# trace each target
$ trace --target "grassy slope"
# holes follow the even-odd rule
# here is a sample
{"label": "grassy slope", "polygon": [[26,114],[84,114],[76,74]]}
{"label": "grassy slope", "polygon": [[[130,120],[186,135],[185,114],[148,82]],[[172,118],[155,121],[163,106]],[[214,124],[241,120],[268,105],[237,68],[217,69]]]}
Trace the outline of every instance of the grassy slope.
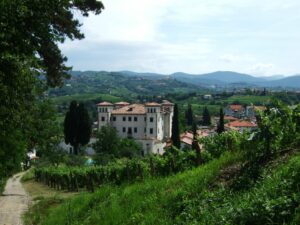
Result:
{"label": "grassy slope", "polygon": [[235,95],[230,97],[227,99],[222,101],[229,104],[230,103],[239,102],[241,104],[248,104],[248,105],[252,104],[256,105],[257,104],[261,104],[266,103],[270,100],[270,96],[263,96],[245,95]]}
{"label": "grassy slope", "polygon": [[115,102],[123,100],[119,97],[108,94],[92,93],[86,93],[84,94],[77,94],[66,96],[55,97],[51,98],[53,100],[54,104],[58,104],[67,103],[71,102],[72,100],[81,101],[85,101],[92,100],[100,98],[104,101]]}
{"label": "grassy slope", "polygon": [[207,164],[198,168],[176,175],[163,178],[151,179],[141,183],[136,183],[131,185],[125,184],[121,186],[111,186],[109,185],[101,187],[95,194],[83,194],[57,207],[52,208],[40,219],[40,223],[35,220],[35,224],[117,224],[173,224],[174,213],[178,207],[177,203],[182,197],[191,193],[197,194],[207,189],[208,184],[212,182],[219,173],[221,169],[239,160],[240,154],[224,154],[220,159],[214,160]]}

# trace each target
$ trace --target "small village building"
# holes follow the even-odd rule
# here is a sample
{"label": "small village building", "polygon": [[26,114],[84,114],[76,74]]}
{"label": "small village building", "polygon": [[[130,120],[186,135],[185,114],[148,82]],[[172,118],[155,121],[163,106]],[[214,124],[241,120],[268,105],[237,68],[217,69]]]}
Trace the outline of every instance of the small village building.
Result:
{"label": "small village building", "polygon": [[232,104],[225,107],[224,111],[224,115],[227,116],[231,116],[237,118],[244,118],[246,114],[246,111],[244,106],[239,104]]}
{"label": "small village building", "polygon": [[202,97],[204,98],[202,99],[209,100],[213,99],[211,94],[206,94]]}
{"label": "small village building", "polygon": [[[192,144],[194,136],[192,132],[188,131],[186,131],[180,135],[181,146],[179,147],[184,148],[192,148]],[[198,138],[211,136],[215,134],[215,131],[209,130],[197,130],[197,132]],[[202,146],[200,143],[200,147],[202,150]]]}
{"label": "small village building", "polygon": [[126,102],[120,102],[113,104],[109,102],[102,102],[97,104],[98,112],[98,130],[103,126],[111,126],[117,130],[118,134],[121,138],[132,138],[142,145],[144,155],[145,154],[153,153],[158,154],[163,154],[167,141],[172,136],[172,124],[174,104],[166,100],[161,103],[154,102],[142,104],[130,104]]}
{"label": "small village building", "polygon": [[256,116],[259,111],[263,111],[267,109],[266,108],[265,106],[255,106],[251,105],[253,106],[247,106],[246,109],[246,114],[248,118],[252,118]]}
{"label": "small village building", "polygon": [[257,129],[257,124],[253,122],[242,120],[238,120],[230,122],[226,124],[225,123],[225,128],[229,129],[230,130],[235,130],[241,132],[248,131],[252,131],[256,129]]}

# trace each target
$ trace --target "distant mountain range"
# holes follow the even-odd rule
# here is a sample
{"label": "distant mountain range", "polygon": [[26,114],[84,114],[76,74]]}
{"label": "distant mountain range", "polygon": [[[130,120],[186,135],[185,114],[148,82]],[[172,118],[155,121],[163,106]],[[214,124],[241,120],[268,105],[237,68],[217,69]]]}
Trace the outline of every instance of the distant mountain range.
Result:
{"label": "distant mountain range", "polygon": [[[151,82],[157,89],[159,85],[162,86],[172,88],[177,88],[194,89],[198,87],[205,88],[221,89],[228,88],[230,89],[235,88],[246,88],[257,87],[264,88],[262,87],[277,89],[300,89],[300,75],[297,75],[285,77],[282,75],[277,75],[266,77],[258,77],[247,74],[240,73],[229,71],[220,71],[203,74],[190,74],[181,72],[177,72],[170,75],[154,73],[141,73],[129,71],[108,72],[104,71],[71,71],[71,75],[78,78],[83,76],[87,79],[97,80],[96,83],[100,82],[107,86],[107,81],[111,79],[111,85],[116,84],[128,87],[130,85],[130,89],[135,88],[143,89],[146,85],[151,89]],[[173,82],[177,81],[177,83]]]}
{"label": "distant mountain range", "polygon": [[182,82],[191,84],[203,87],[227,87],[242,86],[249,87],[254,86],[258,87],[287,88],[300,88],[300,75],[296,75],[287,77],[281,75],[277,75],[266,77],[257,77],[247,74],[240,73],[229,71],[219,71],[211,73],[203,74],[191,74],[180,72],[175,73],[168,75],[159,74],[155,73],[139,73],[128,71],[120,71],[120,73],[126,76],[137,77],[141,77],[152,80],[161,79],[168,77]]}

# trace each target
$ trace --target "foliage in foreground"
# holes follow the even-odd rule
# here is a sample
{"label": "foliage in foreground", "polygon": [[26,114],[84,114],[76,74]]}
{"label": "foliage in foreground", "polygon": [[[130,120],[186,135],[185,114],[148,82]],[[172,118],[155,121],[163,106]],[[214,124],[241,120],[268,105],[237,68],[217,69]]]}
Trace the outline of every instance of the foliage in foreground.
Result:
{"label": "foliage in foreground", "polygon": [[69,200],[57,207],[51,208],[44,214],[45,216],[27,224],[41,224],[45,225],[58,224],[146,224],[170,224],[180,207],[178,203],[190,194],[195,196],[208,186],[220,172],[224,168],[240,160],[241,154],[237,153],[226,153],[218,159],[213,160],[206,164],[177,175],[160,178],[151,178],[147,179],[143,182],[138,182],[128,185],[127,183],[117,186],[109,184],[104,185],[92,194],[84,194]]}
{"label": "foliage in foreground", "polygon": [[72,191],[77,191],[83,188],[92,191],[99,186],[107,183],[118,184],[118,185],[125,182],[132,182],[145,179],[150,177],[161,176],[165,176],[192,168],[196,165],[196,157],[194,152],[184,152],[174,148],[170,148],[164,156],[155,155],[142,159],[121,159],[103,166],[83,167],[43,167],[35,169],[35,177],[37,181],[42,182],[54,188]]}
{"label": "foliage in foreground", "polygon": [[47,225],[62,224],[150,224],[265,224],[300,224],[300,194],[299,190],[300,176],[300,154],[291,157],[283,163],[267,167],[258,183],[246,191],[242,192],[235,192],[223,185],[213,187],[215,180],[227,166],[237,163],[241,159],[240,155],[227,153],[221,157],[195,169],[173,176],[163,178],[149,179],[142,183],[137,183],[130,185],[125,184],[120,186],[105,185],[92,194],[84,194],[69,200],[58,206],[47,210],[41,218],[35,218],[34,224],[43,224]]}

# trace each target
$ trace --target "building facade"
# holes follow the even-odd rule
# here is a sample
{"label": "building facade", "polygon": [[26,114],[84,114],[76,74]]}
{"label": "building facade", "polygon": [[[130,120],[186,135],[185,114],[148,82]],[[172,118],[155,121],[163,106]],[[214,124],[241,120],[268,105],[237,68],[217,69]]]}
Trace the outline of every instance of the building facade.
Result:
{"label": "building facade", "polygon": [[246,114],[244,113],[246,112],[244,106],[240,105],[228,105],[228,106],[224,108],[224,112],[225,116],[231,116],[237,118],[241,118],[245,117]]}
{"label": "building facade", "polygon": [[163,154],[166,141],[172,136],[172,121],[174,104],[165,100],[160,104],[155,102],[143,104],[130,104],[126,102],[119,102],[114,104],[107,102],[102,102],[97,104],[98,114],[98,130],[103,126],[110,126],[116,129],[120,137],[125,138],[132,138],[142,145],[144,155],[145,154],[153,153],[158,154]]}

